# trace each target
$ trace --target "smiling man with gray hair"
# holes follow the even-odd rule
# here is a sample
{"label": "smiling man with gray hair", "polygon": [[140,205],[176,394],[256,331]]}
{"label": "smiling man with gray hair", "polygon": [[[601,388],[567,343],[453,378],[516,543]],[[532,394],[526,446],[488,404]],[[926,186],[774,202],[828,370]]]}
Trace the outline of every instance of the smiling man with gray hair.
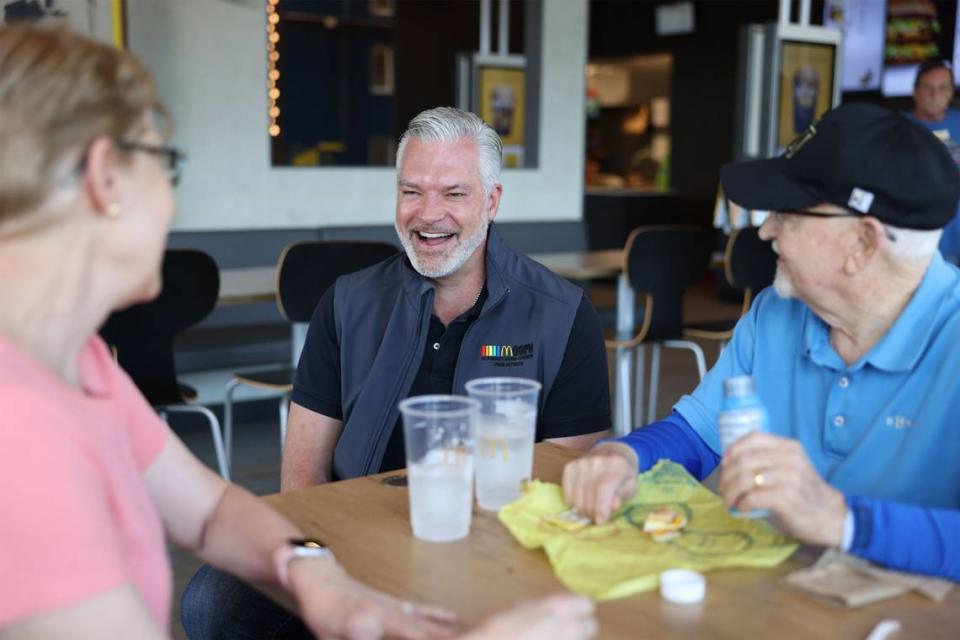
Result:
{"label": "smiling man with gray hair", "polygon": [[[423,111],[411,121],[398,146],[395,228],[405,253],[373,267],[341,278],[323,297],[313,317],[295,381],[282,472],[283,490],[405,467],[402,429],[397,403],[413,395],[464,393],[464,383],[476,377],[505,376],[537,379],[543,384],[536,439],[551,439],[570,446],[586,448],[609,427],[609,393],[605,350],[599,320],[580,289],[506,246],[492,222],[497,215],[503,190],[500,180],[502,142],[494,130],[476,115],[447,106]],[[492,357],[484,346],[511,346]]]}
{"label": "smiling man with gray hair", "polygon": [[[564,489],[569,502],[602,523],[635,492],[637,474],[663,458],[675,459],[701,480],[720,465],[720,492],[729,506],[745,511],[767,508],[787,531],[806,543],[840,549],[893,568],[960,579],[960,430],[960,270],[944,261],[936,248],[942,228],[953,216],[960,195],[960,176],[950,154],[933,135],[900,114],[873,105],[851,104],[830,111],[778,157],[726,166],[720,173],[725,193],[743,207],[773,211],[759,231],[779,255],[774,291],[763,291],[736,327],[732,341],[698,387],[676,404],[672,415],[616,441],[606,442],[565,468]],[[758,396],[769,412],[771,433],[751,433],[722,451],[717,427],[724,380],[743,375],[754,376]]]}
{"label": "smiling man with gray hair", "polygon": [[[312,318],[294,383],[282,467],[282,491],[398,469],[405,466],[404,440],[397,403],[407,397],[431,394],[465,394],[464,383],[475,378],[493,376],[533,378],[542,384],[535,438],[586,449],[609,429],[610,417],[606,353],[599,321],[582,290],[505,245],[494,225],[503,190],[500,180],[501,142],[496,132],[476,115],[451,108],[435,108],[417,115],[401,138],[397,156],[396,230],[405,251],[377,265],[340,278],[323,296]],[[181,611],[185,628],[194,640],[231,637],[311,638],[303,623],[233,577],[205,565],[193,579],[184,596]]]}

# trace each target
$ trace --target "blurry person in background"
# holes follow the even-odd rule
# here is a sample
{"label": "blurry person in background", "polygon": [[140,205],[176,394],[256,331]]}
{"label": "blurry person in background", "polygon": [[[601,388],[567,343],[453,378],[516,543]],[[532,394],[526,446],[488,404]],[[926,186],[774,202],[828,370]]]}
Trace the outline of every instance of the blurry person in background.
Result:
{"label": "blurry person in background", "polygon": [[[945,145],[956,163],[960,164],[960,110],[951,108],[954,96],[954,82],[953,73],[949,63],[938,59],[926,61],[919,66],[915,80],[913,93],[914,107],[907,115],[934,133]],[[960,258],[960,219],[956,215],[944,229],[939,246],[941,252],[950,262],[957,263]]]}
{"label": "blurry person in background", "polygon": [[[305,624],[318,636],[344,638],[449,638],[455,615],[445,610],[402,602],[352,580],[322,543],[304,539],[303,533],[244,489],[229,484],[197,461],[157,415],[114,361],[96,330],[113,310],[154,298],[161,289],[161,262],[174,207],[173,187],[182,155],[167,143],[165,109],[156,95],[151,73],[132,54],[56,28],[0,27],[0,514],[0,636],[7,638],[162,638],[169,634],[173,580],[164,538],[245,579],[280,585],[296,600]],[[592,603],[570,596],[555,596],[489,619],[469,637],[584,638],[593,633]]]}

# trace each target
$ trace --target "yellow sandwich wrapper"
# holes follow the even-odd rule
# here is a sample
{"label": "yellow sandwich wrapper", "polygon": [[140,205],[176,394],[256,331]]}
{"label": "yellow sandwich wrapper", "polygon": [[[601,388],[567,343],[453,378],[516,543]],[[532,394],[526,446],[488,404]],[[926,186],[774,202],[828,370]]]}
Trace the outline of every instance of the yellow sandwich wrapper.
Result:
{"label": "yellow sandwich wrapper", "polygon": [[[639,476],[636,494],[607,524],[576,527],[565,526],[560,515],[569,510],[560,486],[535,480],[527,484],[523,497],[499,510],[499,518],[521,544],[528,549],[543,548],[558,579],[571,590],[599,601],[615,599],[656,588],[660,572],[674,568],[685,568],[701,571],[730,567],[773,567],[787,559],[798,547],[795,540],[780,533],[764,521],[731,517],[720,498],[704,487],[677,464],[662,459],[656,466]],[[642,530],[647,513],[664,505],[685,514],[688,521],[680,536],[666,542],[656,542]]]}

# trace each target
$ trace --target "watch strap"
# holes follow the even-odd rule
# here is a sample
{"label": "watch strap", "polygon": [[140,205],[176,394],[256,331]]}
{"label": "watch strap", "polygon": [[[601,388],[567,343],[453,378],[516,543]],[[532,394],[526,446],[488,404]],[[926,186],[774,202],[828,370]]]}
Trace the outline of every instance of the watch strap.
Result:
{"label": "watch strap", "polygon": [[313,557],[317,558],[326,557],[333,558],[333,552],[319,541],[310,539],[290,539],[276,550],[274,554],[274,564],[277,580],[286,590],[290,591],[289,576],[289,563],[296,558],[304,558]]}

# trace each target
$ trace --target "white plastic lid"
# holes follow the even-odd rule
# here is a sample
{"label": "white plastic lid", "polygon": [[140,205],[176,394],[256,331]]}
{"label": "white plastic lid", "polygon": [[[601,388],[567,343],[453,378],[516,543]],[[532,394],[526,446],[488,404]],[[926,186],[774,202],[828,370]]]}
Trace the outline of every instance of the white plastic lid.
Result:
{"label": "white plastic lid", "polygon": [[681,604],[689,604],[701,602],[705,598],[706,584],[704,576],[697,572],[685,569],[670,569],[660,574],[660,591],[663,598],[670,602]]}

